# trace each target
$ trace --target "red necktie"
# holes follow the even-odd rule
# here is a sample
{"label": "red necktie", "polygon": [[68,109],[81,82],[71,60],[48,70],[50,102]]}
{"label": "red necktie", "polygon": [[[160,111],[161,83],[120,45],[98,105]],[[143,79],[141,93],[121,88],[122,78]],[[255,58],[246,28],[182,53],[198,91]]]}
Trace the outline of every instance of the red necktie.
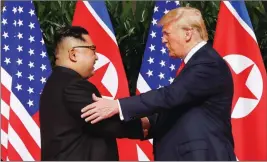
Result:
{"label": "red necktie", "polygon": [[176,73],[176,76],[178,76],[181,71],[184,67],[185,65],[184,61],[182,61],[179,68],[178,69]]}

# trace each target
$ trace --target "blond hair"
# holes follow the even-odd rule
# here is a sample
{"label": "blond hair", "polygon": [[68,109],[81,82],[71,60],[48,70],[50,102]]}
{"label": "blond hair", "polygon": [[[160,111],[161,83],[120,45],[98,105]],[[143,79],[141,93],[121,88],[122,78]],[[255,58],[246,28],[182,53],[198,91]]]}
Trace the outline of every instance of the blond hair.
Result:
{"label": "blond hair", "polygon": [[208,40],[208,35],[204,21],[201,13],[198,9],[187,6],[188,7],[181,7],[174,9],[170,11],[162,17],[158,24],[162,26],[173,22],[177,24],[182,21],[183,21],[182,25],[184,29],[195,28],[199,34],[201,38],[202,39],[206,41]]}

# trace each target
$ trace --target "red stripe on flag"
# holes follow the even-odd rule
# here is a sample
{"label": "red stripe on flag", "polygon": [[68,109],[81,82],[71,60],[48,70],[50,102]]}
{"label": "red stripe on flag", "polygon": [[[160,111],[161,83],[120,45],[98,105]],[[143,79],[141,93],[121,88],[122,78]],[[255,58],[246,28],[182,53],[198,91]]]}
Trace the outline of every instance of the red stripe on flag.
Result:
{"label": "red stripe on flag", "polygon": [[139,95],[140,93],[140,92],[137,88],[136,90],[136,95]]}
{"label": "red stripe on flag", "polygon": [[2,114],[1,117],[1,129],[6,133],[8,133],[8,122],[9,122],[7,118],[6,120],[6,116],[5,118]]}
{"label": "red stripe on flag", "polygon": [[32,117],[35,122],[38,126],[39,128],[40,126],[39,115],[39,111],[37,111]]}
{"label": "red stripe on flag", "polygon": [[6,104],[8,104],[9,106],[10,102],[10,92],[2,83],[1,85],[1,91],[2,95],[1,96],[2,100],[6,102]]}
{"label": "red stripe on flag", "polygon": [[119,150],[118,149],[119,153],[119,157],[120,161],[138,161],[137,151],[136,144],[136,140],[122,139],[117,139],[117,143]]}
{"label": "red stripe on flag", "polygon": [[137,141],[137,143],[142,150],[146,155],[150,161],[154,161],[153,150],[152,144],[147,140],[145,141]]}
{"label": "red stripe on flag", "polygon": [[[151,143],[147,140],[145,141],[137,141],[137,143],[142,150],[146,155],[150,161],[154,161],[153,148]],[[139,90],[137,88],[136,90],[136,95],[140,95],[141,94]]]}
{"label": "red stripe on flag", "polygon": [[15,149],[14,148],[10,142],[8,142],[7,158],[11,161],[22,161],[22,159]]}
{"label": "red stripe on flag", "polygon": [[7,150],[2,144],[1,146],[1,159],[5,161],[7,160]]}
{"label": "red stripe on flag", "polygon": [[35,141],[29,133],[24,125],[19,118],[13,111],[11,108],[10,113],[10,124],[12,127],[16,132],[21,139],[32,156],[35,160],[40,160],[40,148],[36,143]]}

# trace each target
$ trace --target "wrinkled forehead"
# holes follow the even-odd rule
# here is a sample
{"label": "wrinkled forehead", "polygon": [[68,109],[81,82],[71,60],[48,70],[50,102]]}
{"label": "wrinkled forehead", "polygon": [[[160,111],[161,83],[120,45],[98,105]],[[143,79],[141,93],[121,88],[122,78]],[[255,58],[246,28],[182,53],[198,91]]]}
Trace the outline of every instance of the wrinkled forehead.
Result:
{"label": "wrinkled forehead", "polygon": [[162,33],[167,33],[171,32],[174,26],[174,23],[173,22],[169,22],[169,23],[163,25],[162,28]]}

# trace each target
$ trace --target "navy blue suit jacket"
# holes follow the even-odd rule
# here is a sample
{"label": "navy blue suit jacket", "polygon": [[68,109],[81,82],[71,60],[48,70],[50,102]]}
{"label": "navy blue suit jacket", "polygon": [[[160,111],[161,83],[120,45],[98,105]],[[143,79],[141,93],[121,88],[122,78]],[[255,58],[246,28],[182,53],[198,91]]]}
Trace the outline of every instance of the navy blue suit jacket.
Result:
{"label": "navy blue suit jacket", "polygon": [[226,63],[210,45],[206,44],[196,52],[188,62],[180,73],[175,79],[173,83],[160,89],[150,91],[137,96],[121,99],[119,99],[125,122],[127,121],[157,113],[157,114],[149,117],[152,127],[149,134],[154,143],[154,152],[155,160],[235,160],[234,147],[231,124],[231,108],[233,93],[233,82],[230,70]]}

